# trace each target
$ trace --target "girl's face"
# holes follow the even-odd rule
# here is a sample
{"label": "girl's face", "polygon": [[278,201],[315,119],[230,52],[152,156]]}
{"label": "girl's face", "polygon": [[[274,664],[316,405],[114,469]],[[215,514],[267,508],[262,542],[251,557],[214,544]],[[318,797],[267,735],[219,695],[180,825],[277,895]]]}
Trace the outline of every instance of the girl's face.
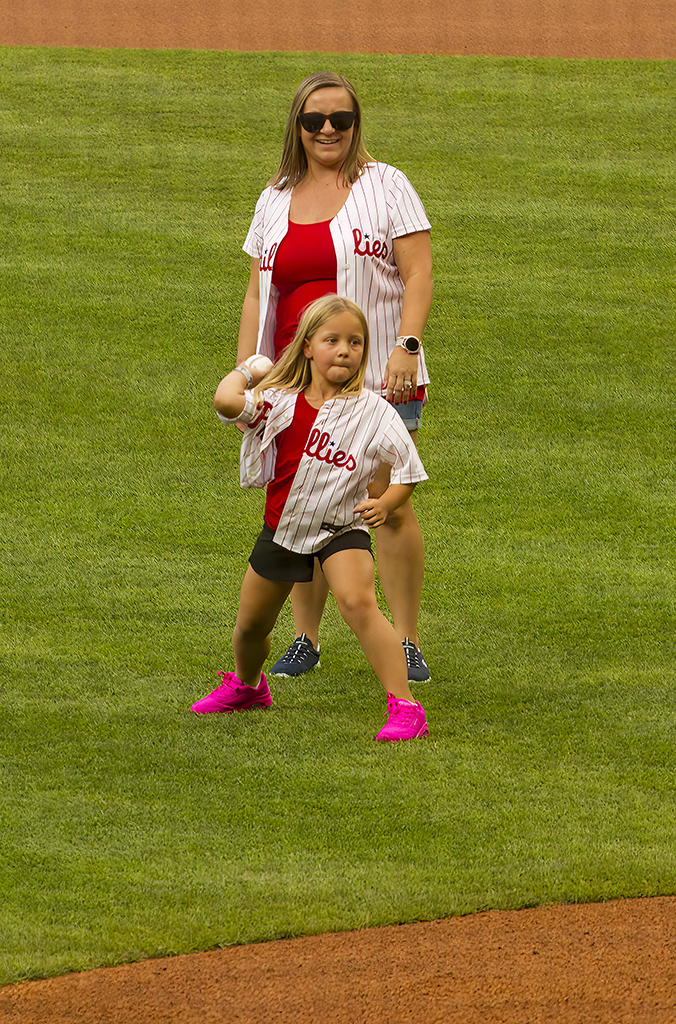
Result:
{"label": "girl's face", "polygon": [[351,146],[354,129],[353,125],[344,130],[335,129],[329,119],[330,115],[353,112],[352,98],[346,88],[329,86],[313,91],[304,103],[302,114],[320,115],[316,122],[322,121],[321,127],[315,131],[307,131],[300,123],[299,128],[301,141],[309,163],[315,162],[324,167],[341,167],[346,158]]}
{"label": "girl's face", "polygon": [[313,380],[321,379],[342,387],[359,369],[363,355],[365,342],[363,329],[357,317],[349,311],[344,311],[326,321],[304,345],[304,354],[311,362]]}

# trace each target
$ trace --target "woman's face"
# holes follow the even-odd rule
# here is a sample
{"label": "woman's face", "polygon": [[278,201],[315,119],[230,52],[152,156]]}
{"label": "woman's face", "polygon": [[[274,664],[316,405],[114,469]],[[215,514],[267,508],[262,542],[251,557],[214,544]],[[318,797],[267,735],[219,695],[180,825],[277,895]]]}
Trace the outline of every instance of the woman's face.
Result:
{"label": "woman's face", "polygon": [[339,169],[345,160],[350,149],[354,131],[354,125],[344,130],[333,128],[328,116],[340,112],[353,112],[353,104],[349,92],[343,87],[325,87],[314,91],[307,99],[303,107],[302,114],[314,114],[325,115],[320,129],[316,131],[308,131],[299,123],[300,138],[308,160],[309,165],[316,164],[320,166]]}

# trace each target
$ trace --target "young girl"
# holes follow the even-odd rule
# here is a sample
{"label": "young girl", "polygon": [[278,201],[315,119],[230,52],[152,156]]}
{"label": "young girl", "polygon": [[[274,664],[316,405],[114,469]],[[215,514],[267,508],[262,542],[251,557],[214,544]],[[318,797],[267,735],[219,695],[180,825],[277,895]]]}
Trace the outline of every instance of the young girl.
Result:
{"label": "young girl", "polygon": [[[270,650],[269,635],[295,582],[311,580],[316,555],[343,617],[358,638],[365,655],[387,693],[387,722],[376,738],[381,741],[407,740],[428,734],[424,709],[411,697],[405,653],[394,629],[378,608],[375,591],[375,572],[368,529],[382,526],[389,513],[411,497],[416,483],[427,478],[412,441],[396,412],[381,397],[363,388],[368,356],[368,326],[362,311],[351,301],[333,294],[318,299],[304,311],[294,339],[267,375],[255,366],[260,357],[252,357],[220,381],[213,404],[223,422],[244,424],[241,460],[242,486],[267,486],[264,525],[252,552],[243,582],[233,640],[236,673],[219,673],[222,684],[191,707],[197,713],[242,711],[257,705],[268,706],[273,702],[262,667]],[[381,462],[392,465],[391,483],[379,498],[369,498],[367,488]]]}

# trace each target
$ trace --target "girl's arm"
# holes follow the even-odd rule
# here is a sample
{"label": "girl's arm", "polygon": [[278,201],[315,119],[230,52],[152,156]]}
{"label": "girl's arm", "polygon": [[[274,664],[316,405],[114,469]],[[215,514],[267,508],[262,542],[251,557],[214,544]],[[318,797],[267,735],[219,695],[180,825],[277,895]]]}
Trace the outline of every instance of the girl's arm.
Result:
{"label": "girl's arm", "polygon": [[227,419],[236,419],[242,412],[245,406],[245,397],[244,393],[247,386],[247,380],[241,372],[233,370],[221,380],[214,397],[214,406],[217,412]]}
{"label": "girl's arm", "polygon": [[[393,254],[404,288],[402,303],[402,312],[398,336],[413,336],[421,339],[431,309],[433,293],[431,239],[428,230],[395,238],[393,245]],[[413,397],[417,386],[418,356],[408,353],[398,344],[393,350],[388,361],[383,382],[387,386],[386,399],[392,400],[396,388],[398,398],[405,380],[412,380],[412,387],[408,393]]]}
{"label": "girl's arm", "polygon": [[217,412],[227,419],[235,420],[241,414],[245,407],[245,390],[250,390],[263,380],[272,365],[271,361],[262,356],[258,356],[253,359],[249,359],[240,364],[243,369],[235,369],[222,379],[216,391],[214,398],[214,405]]}
{"label": "girl's arm", "polygon": [[382,525],[386,520],[390,512],[404,504],[412,495],[416,484],[390,484],[380,497],[376,498],[369,497],[354,508],[355,512],[360,514],[364,523],[372,529]]}
{"label": "girl's arm", "polygon": [[259,259],[251,258],[250,277],[243,304],[239,330],[237,356],[238,364],[256,352],[259,326]]}

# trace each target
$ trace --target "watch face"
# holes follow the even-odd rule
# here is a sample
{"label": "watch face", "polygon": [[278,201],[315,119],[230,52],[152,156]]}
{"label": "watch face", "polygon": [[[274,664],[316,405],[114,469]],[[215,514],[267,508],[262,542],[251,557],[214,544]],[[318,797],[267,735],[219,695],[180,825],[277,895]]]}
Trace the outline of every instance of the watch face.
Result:
{"label": "watch face", "polygon": [[420,343],[418,339],[414,337],[408,337],[403,340],[403,344],[409,353],[414,354],[418,352],[420,348]]}

